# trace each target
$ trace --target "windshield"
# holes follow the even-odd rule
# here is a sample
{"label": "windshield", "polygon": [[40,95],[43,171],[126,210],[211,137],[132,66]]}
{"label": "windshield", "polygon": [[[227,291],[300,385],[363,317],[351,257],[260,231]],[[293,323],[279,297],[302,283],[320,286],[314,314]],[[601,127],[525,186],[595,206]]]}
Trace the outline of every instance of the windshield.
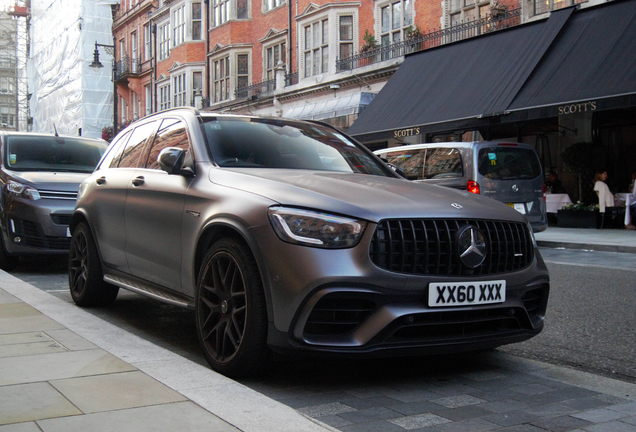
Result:
{"label": "windshield", "polygon": [[297,169],[329,171],[389,176],[393,176],[388,168],[345,136],[332,129],[318,125],[292,122],[291,121],[242,118],[213,118],[206,121],[204,125],[210,150],[215,162],[221,167]]}
{"label": "windshield", "polygon": [[535,152],[529,149],[514,147],[493,147],[483,148],[479,150],[478,167],[479,173],[489,179],[511,180],[522,179],[532,179],[538,177],[541,173],[541,169],[540,164]]}
{"label": "windshield", "polygon": [[7,168],[16,171],[49,171],[68,172],[91,173],[101,158],[108,144],[80,138],[65,137],[17,135],[7,137],[4,163]]}

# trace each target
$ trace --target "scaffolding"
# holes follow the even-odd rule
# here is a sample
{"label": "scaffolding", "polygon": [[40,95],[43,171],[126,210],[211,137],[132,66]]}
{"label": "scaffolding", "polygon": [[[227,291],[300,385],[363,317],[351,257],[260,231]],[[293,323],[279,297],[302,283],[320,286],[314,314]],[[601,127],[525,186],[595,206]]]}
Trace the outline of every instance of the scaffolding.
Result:
{"label": "scaffolding", "polygon": [[29,95],[26,71],[26,64],[29,57],[30,41],[30,0],[17,0],[15,4],[0,10],[0,129],[6,130],[29,131],[30,127]]}

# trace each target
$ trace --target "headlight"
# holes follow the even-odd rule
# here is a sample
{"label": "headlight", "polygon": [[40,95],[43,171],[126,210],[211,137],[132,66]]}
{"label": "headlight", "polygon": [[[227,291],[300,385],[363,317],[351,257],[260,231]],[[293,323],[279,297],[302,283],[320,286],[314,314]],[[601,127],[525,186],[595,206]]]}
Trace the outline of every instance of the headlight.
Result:
{"label": "headlight", "polygon": [[355,246],[359,241],[366,226],[366,222],[349,218],[312,211],[278,207],[268,209],[269,218],[278,237],[285,242],[323,248],[347,248]]}
{"label": "headlight", "polygon": [[37,189],[30,187],[14,181],[9,181],[7,185],[7,190],[11,193],[17,196],[28,199],[34,200],[38,200],[41,198],[39,193]]}

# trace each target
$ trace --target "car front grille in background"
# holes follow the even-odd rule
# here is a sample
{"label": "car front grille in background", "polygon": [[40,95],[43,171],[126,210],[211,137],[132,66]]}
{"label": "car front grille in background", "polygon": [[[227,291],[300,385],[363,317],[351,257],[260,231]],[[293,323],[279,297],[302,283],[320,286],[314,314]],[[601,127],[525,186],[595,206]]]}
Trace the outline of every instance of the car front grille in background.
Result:
{"label": "car front grille in background", "polygon": [[43,198],[49,199],[70,200],[75,201],[77,198],[77,192],[54,191],[37,189],[42,199]]}
{"label": "car front grille in background", "polygon": [[[533,246],[531,236],[525,223],[498,221],[455,219],[404,219],[402,220],[383,220],[377,225],[370,248],[370,258],[375,265],[383,269],[399,273],[423,275],[489,275],[519,270],[529,266],[533,259]],[[487,248],[485,261],[475,269],[469,269],[461,265],[458,254],[456,234],[464,225],[471,225],[480,229],[486,238]]]}
{"label": "car front grille in background", "polygon": [[15,226],[15,235],[21,238],[21,243],[31,247],[59,250],[68,250],[70,247],[70,238],[64,237],[57,237],[45,236],[42,230],[38,224],[30,221],[20,220],[14,220]]}

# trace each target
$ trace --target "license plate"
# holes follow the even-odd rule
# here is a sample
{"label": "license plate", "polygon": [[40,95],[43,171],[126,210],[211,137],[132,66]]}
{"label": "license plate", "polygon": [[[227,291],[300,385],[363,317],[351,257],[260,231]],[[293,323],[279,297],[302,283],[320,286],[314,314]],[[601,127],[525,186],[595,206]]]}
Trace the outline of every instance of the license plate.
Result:
{"label": "license plate", "polygon": [[509,206],[513,208],[522,214],[526,214],[526,212],[525,205],[522,203],[505,203]]}
{"label": "license plate", "polygon": [[430,283],[429,288],[428,303],[429,307],[442,307],[471,305],[501,303],[505,301],[506,295],[506,280],[496,280],[494,281],[470,282]]}

